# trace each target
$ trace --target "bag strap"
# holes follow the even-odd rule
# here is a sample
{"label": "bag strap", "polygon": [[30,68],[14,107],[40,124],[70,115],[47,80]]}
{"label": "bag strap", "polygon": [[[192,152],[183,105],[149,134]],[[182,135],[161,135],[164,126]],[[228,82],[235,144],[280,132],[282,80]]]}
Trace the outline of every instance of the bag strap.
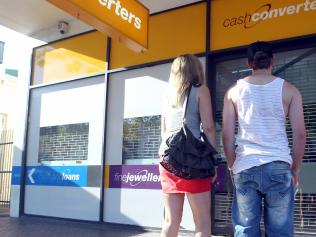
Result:
{"label": "bag strap", "polygon": [[189,98],[192,87],[192,84],[190,84],[188,91],[188,93],[186,97],[184,102],[183,113],[183,122],[184,124],[185,120],[188,104]]}

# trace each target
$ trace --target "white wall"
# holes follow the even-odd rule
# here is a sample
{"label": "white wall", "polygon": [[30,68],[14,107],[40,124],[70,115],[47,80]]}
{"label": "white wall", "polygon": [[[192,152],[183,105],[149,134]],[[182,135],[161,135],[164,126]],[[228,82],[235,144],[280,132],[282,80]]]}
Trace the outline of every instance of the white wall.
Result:
{"label": "white wall", "polygon": [[[8,128],[14,129],[14,135],[13,166],[21,166],[22,154],[24,147],[24,142],[26,122],[28,99],[28,88],[30,79],[31,63],[31,56],[33,47],[39,46],[42,42],[30,38],[6,28],[0,25],[0,41],[5,42],[3,60],[3,64],[0,64],[0,82],[3,81],[3,87],[0,93],[0,112],[8,114]],[[11,185],[10,215],[13,217],[19,217],[20,192],[20,185]],[[10,76],[4,74],[6,68],[9,69],[18,69],[18,78]]]}

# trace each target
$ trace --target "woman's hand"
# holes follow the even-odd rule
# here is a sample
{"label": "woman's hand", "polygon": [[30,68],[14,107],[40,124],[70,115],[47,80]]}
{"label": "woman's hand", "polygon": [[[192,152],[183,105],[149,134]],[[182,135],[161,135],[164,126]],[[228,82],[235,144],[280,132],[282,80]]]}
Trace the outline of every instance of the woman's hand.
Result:
{"label": "woman's hand", "polygon": [[217,167],[215,167],[215,174],[211,179],[211,183],[214,183],[217,179]]}

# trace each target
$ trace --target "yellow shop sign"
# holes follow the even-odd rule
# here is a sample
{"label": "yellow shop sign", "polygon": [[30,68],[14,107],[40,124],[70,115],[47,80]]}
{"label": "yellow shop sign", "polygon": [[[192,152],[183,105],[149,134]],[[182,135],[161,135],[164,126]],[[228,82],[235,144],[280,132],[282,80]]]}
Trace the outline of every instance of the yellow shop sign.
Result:
{"label": "yellow shop sign", "polygon": [[289,0],[285,1],[275,0],[242,0],[237,1],[229,0],[211,0],[211,49],[215,50],[245,45],[251,42],[259,40],[270,40],[282,39],[305,35],[316,34],[316,27],[315,23],[316,15],[316,0]]}
{"label": "yellow shop sign", "polygon": [[92,26],[99,31],[125,44],[130,48],[136,51],[142,51],[147,49],[148,45],[148,24],[149,10],[136,0],[58,0],[47,0],[47,1]]}

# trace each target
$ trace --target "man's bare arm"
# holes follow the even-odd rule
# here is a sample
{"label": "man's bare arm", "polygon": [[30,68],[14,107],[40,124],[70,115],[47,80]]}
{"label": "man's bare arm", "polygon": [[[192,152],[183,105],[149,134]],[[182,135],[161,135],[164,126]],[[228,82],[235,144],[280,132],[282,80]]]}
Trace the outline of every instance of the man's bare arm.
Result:
{"label": "man's bare arm", "polygon": [[222,127],[222,133],[224,150],[227,160],[227,165],[229,169],[231,169],[236,158],[235,149],[235,135],[236,117],[236,113],[234,105],[232,98],[233,91],[233,87],[227,91],[227,92],[224,98],[223,118],[221,119],[223,120]]}
{"label": "man's bare arm", "polygon": [[289,107],[289,111],[288,113],[292,129],[293,138],[292,155],[293,162],[292,169],[293,176],[295,183],[297,183],[298,173],[300,169],[302,160],[304,154],[306,139],[306,131],[305,127],[303,109],[302,102],[302,98],[300,93],[297,88],[289,84],[288,83],[287,87],[289,91],[293,95]]}

